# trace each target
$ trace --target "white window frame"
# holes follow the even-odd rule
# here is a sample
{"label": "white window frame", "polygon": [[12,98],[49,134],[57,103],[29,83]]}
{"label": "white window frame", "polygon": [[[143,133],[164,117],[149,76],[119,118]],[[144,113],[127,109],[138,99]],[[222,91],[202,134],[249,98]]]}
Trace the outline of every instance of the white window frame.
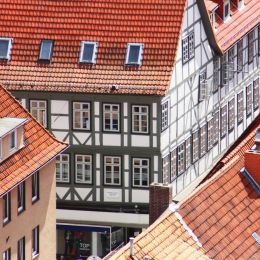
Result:
{"label": "white window frame", "polygon": [[[90,112],[91,114],[90,107],[90,103],[88,102],[73,102],[73,129],[86,130],[90,130]],[[79,125],[80,123],[80,127],[77,127],[76,124],[75,120],[76,118],[76,113],[79,113],[80,120]],[[86,127],[82,126],[84,125],[83,118],[83,114],[86,113],[87,113],[88,117],[86,123]],[[87,105],[88,107],[87,109],[83,108],[84,105]],[[76,105],[78,105],[81,107],[79,108],[75,108]]]}
{"label": "white window frame", "polygon": [[235,69],[234,65],[235,53],[234,55],[235,51],[235,47],[234,46],[232,47],[228,50],[228,75],[229,81],[233,80],[234,78],[234,73]]}
{"label": "white window frame", "polygon": [[237,124],[241,124],[239,123],[243,122],[244,116],[244,105],[243,101],[244,103],[243,91],[242,91],[238,93],[237,96]]}
{"label": "white window frame", "polygon": [[[118,186],[121,185],[121,157],[119,156],[104,156],[104,184],[107,185],[114,185]],[[111,167],[111,182],[107,182],[107,177],[108,173],[107,171],[107,167]],[[116,183],[115,180],[115,173],[116,175],[115,167],[118,167],[119,171],[118,173],[119,179],[119,183]],[[110,159],[111,161],[112,162],[107,162],[107,159]],[[115,160],[118,160],[118,162],[115,162]]]}
{"label": "white window frame", "polygon": [[[149,108],[148,106],[136,105],[132,105],[132,132],[135,133],[148,134],[149,132]],[[135,116],[138,117],[138,129],[135,129]],[[146,110],[146,112],[141,112],[142,108],[145,108]],[[136,107],[140,111],[136,112],[134,111]],[[144,121],[142,120],[142,117],[144,117],[147,119]],[[145,131],[141,130],[146,127],[147,130]],[[144,126],[143,124],[144,123]]]}
{"label": "white window frame", "polygon": [[9,248],[3,252],[3,260],[11,260],[11,248]]}
{"label": "white window frame", "polygon": [[0,38],[0,42],[1,40],[4,41],[8,41],[8,47],[6,56],[0,56],[0,59],[4,60],[8,60],[9,61],[11,57],[12,40],[11,38]]}
{"label": "white window frame", "polygon": [[17,250],[18,260],[25,260],[25,237],[24,237],[19,240],[18,241],[18,248]]}
{"label": "white window frame", "polygon": [[[23,212],[25,209],[25,182],[20,183],[17,187],[17,201],[18,209],[17,207],[18,213],[19,213]],[[20,201],[20,206],[19,204]]]}
{"label": "white window frame", "polygon": [[[80,58],[80,62],[82,63],[86,63],[95,64],[96,62],[97,55],[98,43],[93,41],[82,41],[81,43]],[[85,45],[92,45],[94,46],[93,49],[92,59],[90,60],[85,60],[84,61],[83,56]]]}
{"label": "white window frame", "polygon": [[163,183],[169,182],[170,174],[170,156],[169,154],[162,159],[163,169]]}
{"label": "white window frame", "polygon": [[39,254],[39,237],[40,239],[39,231],[40,233],[39,228],[39,226],[35,227],[32,231],[32,259],[36,258]]}
{"label": "white window frame", "polygon": [[[39,60],[46,61],[50,61],[52,59],[53,47],[53,40],[42,40],[41,43],[39,56]],[[45,43],[51,43],[50,48],[48,50],[48,57],[46,58],[47,57],[42,57],[42,55],[43,47]]]}
{"label": "white window frame", "polygon": [[194,163],[199,160],[200,151],[199,150],[199,130],[195,131],[192,135],[192,162]]}
{"label": "white window frame", "polygon": [[[142,43],[128,43],[127,46],[126,55],[125,64],[128,65],[141,65],[142,63],[143,56],[144,44]],[[139,46],[139,52],[138,61],[134,62],[130,62],[129,60],[130,50],[132,46]]]}
{"label": "white window frame", "polygon": [[[11,193],[9,192],[7,193],[2,197],[3,201],[3,224],[7,224],[10,220],[11,222]],[[6,212],[6,217],[5,215]]]}
{"label": "white window frame", "polygon": [[[70,181],[70,158],[69,154],[61,154],[56,157],[56,182],[61,183],[69,183]],[[67,178],[64,178],[64,167],[65,163],[67,165],[68,173],[68,174]],[[57,178],[57,165],[59,165],[60,171],[60,176],[61,177]],[[65,161],[64,162],[63,157],[67,157],[67,160]]]}
{"label": "white window frame", "polygon": [[32,202],[34,202],[38,200],[39,198],[39,187],[40,189],[39,183],[40,179],[39,181],[39,172],[37,172],[33,174],[31,179],[32,183]]}
{"label": "white window frame", "polygon": [[184,142],[178,146],[177,149],[177,175],[179,175],[184,172],[185,168],[185,142]]}
{"label": "white window frame", "polygon": [[221,138],[225,137],[227,133],[227,105],[225,105],[221,107],[220,112],[220,117],[221,121],[220,128],[221,126],[220,130],[221,130],[220,132]]}
{"label": "white window frame", "polygon": [[229,100],[228,105],[228,130],[230,131],[234,129],[235,125],[235,98],[231,98],[233,99]]}
{"label": "white window frame", "polygon": [[237,44],[237,71],[240,72],[243,70],[243,39],[242,39],[238,41]]}
{"label": "white window frame", "polygon": [[169,124],[169,102],[168,100],[162,104],[161,107],[162,114],[161,115],[161,128],[163,132],[166,128],[167,130],[167,128]]}
{"label": "white window frame", "polygon": [[213,146],[218,143],[219,139],[219,110],[215,111],[215,112],[213,116],[214,127],[213,142]]}
{"label": "white window frame", "polygon": [[214,119],[213,117],[208,121],[207,125],[208,133],[208,150],[210,150],[214,145]]}
{"label": "white window frame", "polygon": [[244,7],[244,0],[237,0],[237,5],[238,9],[242,9],[240,8]]}
{"label": "white window frame", "polygon": [[185,142],[185,169],[188,169],[190,167],[191,163],[191,137],[190,137],[186,139]]}
{"label": "white window frame", "polygon": [[[14,130],[11,132],[10,131],[9,138],[9,151],[13,151],[14,150],[17,148],[17,133],[16,129]],[[14,147],[13,145],[14,143]]]}
{"label": "white window frame", "polygon": [[173,181],[177,176],[177,148],[176,148],[172,150],[171,153],[171,181]]}
{"label": "white window frame", "polygon": [[200,129],[200,156],[201,157],[205,155],[207,151],[207,124],[204,124]]}
{"label": "white window frame", "polygon": [[[75,154],[75,182],[77,183],[92,184],[92,155]],[[79,178],[78,175],[78,165],[80,165],[82,170],[82,178]],[[89,167],[89,173],[87,173],[86,166]],[[82,157],[82,161],[77,160],[79,159],[77,158]],[[89,179],[86,177],[89,176]]]}
{"label": "white window frame", "polygon": [[[118,104],[114,104],[104,103],[103,106],[103,131],[114,132],[119,132],[120,130],[120,105]],[[114,115],[117,119],[117,129],[114,129],[113,126]],[[106,116],[108,116],[109,120],[109,128],[106,128]],[[117,109],[115,112],[113,109],[115,106]],[[106,110],[106,107],[109,107],[109,110]]]}
{"label": "white window frame", "polygon": [[259,85],[260,78],[258,78],[254,80],[253,85],[253,109],[256,110],[259,108],[260,95],[259,91],[260,93],[259,87],[260,83]]}
{"label": "white window frame", "polygon": [[207,84],[207,70],[205,69],[201,71],[199,77],[199,101],[201,101],[205,100],[207,96],[207,91],[208,93],[207,89],[208,85]]}
{"label": "white window frame", "polygon": [[[40,123],[45,127],[47,127],[47,101],[45,100],[30,100],[30,111],[33,116],[34,116],[34,113],[36,113],[36,117],[35,115],[36,120]],[[41,108],[40,103],[44,104],[44,107],[42,107]],[[33,103],[36,103],[36,106],[33,107]],[[42,121],[40,121],[40,117],[42,116]],[[42,114],[42,115],[39,114],[43,113]],[[34,111],[36,112],[33,112]]]}
{"label": "white window frame", "polygon": [[246,86],[246,116],[250,116],[252,113],[252,102],[253,104],[252,95],[252,84],[250,84]]}
{"label": "white window frame", "polygon": [[[228,20],[230,17],[230,0],[226,0],[224,3],[223,12],[223,18],[224,22]],[[225,14],[226,6],[228,6],[228,14],[227,15]]]}
{"label": "white window frame", "polygon": [[253,29],[251,32],[249,32],[247,36],[248,40],[247,39],[248,47],[248,62],[249,64],[253,62],[254,58],[254,49],[255,33]]}
{"label": "white window frame", "polygon": [[187,36],[182,39],[182,59],[184,65],[186,63],[195,56],[195,51],[194,32],[192,32],[187,35]]}
{"label": "white window frame", "polygon": [[[150,168],[149,170],[150,164],[150,160],[147,158],[133,158],[132,163],[132,177],[133,175],[132,183],[133,187],[149,187],[149,180]],[[139,185],[135,184],[135,177],[137,173],[135,173],[135,168],[139,168],[139,172],[140,176],[139,181]],[[143,175],[145,175],[147,174],[147,185],[144,185],[142,184],[145,179]],[[148,163],[145,165],[143,165],[144,160],[145,161]],[[135,162],[139,162],[139,165],[135,165]],[[147,173],[144,173],[144,169],[146,169]]]}

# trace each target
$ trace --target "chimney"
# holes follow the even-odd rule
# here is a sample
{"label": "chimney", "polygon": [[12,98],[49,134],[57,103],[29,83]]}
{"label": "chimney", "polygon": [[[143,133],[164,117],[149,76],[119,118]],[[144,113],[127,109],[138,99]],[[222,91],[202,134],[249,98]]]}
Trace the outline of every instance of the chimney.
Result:
{"label": "chimney", "polygon": [[256,137],[255,144],[252,149],[245,153],[245,168],[256,184],[260,187],[260,128],[258,128],[256,133]]}
{"label": "chimney", "polygon": [[150,225],[167,209],[170,203],[172,203],[172,186],[169,184],[164,184],[152,183],[150,186],[149,194],[150,198],[149,209],[149,223]]}

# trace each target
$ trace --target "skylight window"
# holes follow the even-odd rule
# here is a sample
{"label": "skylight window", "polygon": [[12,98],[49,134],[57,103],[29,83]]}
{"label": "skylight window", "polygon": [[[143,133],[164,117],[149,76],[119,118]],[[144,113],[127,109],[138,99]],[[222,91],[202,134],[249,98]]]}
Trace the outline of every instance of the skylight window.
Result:
{"label": "skylight window", "polygon": [[96,59],[97,47],[98,43],[96,42],[91,42],[83,41],[81,44],[80,62],[87,63],[92,63],[92,64],[96,63]]}
{"label": "skylight window", "polygon": [[53,41],[51,40],[42,40],[41,44],[40,51],[39,59],[42,60],[50,61],[52,57]]}
{"label": "skylight window", "polygon": [[144,44],[140,43],[128,43],[127,48],[126,59],[125,63],[128,65],[141,65],[141,63],[143,51]]}
{"label": "skylight window", "polygon": [[0,38],[0,59],[3,59],[10,60],[11,44],[11,39],[9,38]]}

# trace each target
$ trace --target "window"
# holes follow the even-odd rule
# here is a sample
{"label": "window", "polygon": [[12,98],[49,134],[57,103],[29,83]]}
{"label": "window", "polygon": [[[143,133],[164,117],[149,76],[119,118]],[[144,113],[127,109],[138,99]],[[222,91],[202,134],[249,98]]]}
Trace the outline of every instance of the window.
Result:
{"label": "window", "polygon": [[258,54],[260,57],[260,26],[258,26]]}
{"label": "window", "polygon": [[185,142],[181,144],[180,144],[177,149],[178,149],[177,156],[177,161],[178,175],[182,173],[185,169]]}
{"label": "window", "polygon": [[16,145],[17,141],[16,131],[12,131],[9,136],[9,150],[12,150],[16,148],[17,144]]}
{"label": "window", "polygon": [[237,71],[240,72],[243,70],[243,39],[241,40],[237,43]]}
{"label": "window", "polygon": [[251,114],[252,110],[252,84],[250,84],[250,85],[246,87],[246,115],[249,116]]}
{"label": "window", "polygon": [[252,32],[248,33],[248,63],[249,63],[253,62],[254,54],[254,31],[250,31]]}
{"label": "window", "polygon": [[207,126],[206,124],[200,128],[200,157],[202,157],[207,151]]}
{"label": "window", "polygon": [[73,103],[73,128],[75,129],[90,130],[90,103],[74,102]]}
{"label": "window", "polygon": [[213,147],[214,143],[214,118],[212,117],[208,122],[208,150],[209,150]]}
{"label": "window", "polygon": [[193,163],[197,161],[199,158],[199,131],[196,131],[196,132],[192,134],[192,161]]}
{"label": "window", "polygon": [[3,260],[11,260],[11,249],[10,248],[8,249],[7,250],[3,252]]}
{"label": "window", "polygon": [[39,60],[41,60],[50,61],[52,57],[53,43],[53,41],[51,40],[42,40],[41,43],[39,58]]}
{"label": "window", "polygon": [[47,112],[47,102],[42,100],[30,100],[30,111],[31,113],[38,121],[40,123],[45,127],[47,127],[47,122],[46,118]]}
{"label": "window", "polygon": [[230,131],[234,128],[235,124],[235,100],[234,98],[232,99],[228,102],[228,130]]}
{"label": "window", "polygon": [[199,101],[202,101],[206,99],[207,93],[207,73],[206,69],[202,71],[199,76]]}
{"label": "window", "polygon": [[32,231],[32,258],[36,257],[39,253],[39,226],[35,227]]}
{"label": "window", "polygon": [[238,9],[242,7],[243,7],[244,3],[244,0],[237,0],[237,3]]}
{"label": "window", "polygon": [[24,237],[18,241],[18,253],[17,251],[18,256],[18,260],[25,260],[25,237]]}
{"label": "window", "polygon": [[219,83],[220,76],[219,75],[220,67],[219,69],[220,64],[219,60],[220,62],[220,60],[218,56],[215,56],[213,62],[214,71],[213,72],[213,91],[214,93],[218,91]]}
{"label": "window", "polygon": [[24,211],[25,209],[25,182],[23,182],[17,186],[18,198],[18,213],[20,213]]}
{"label": "window", "polygon": [[213,25],[214,27],[215,15],[215,10],[212,10],[210,14],[210,19],[211,25]]}
{"label": "window", "polygon": [[191,137],[189,137],[185,142],[185,168],[188,169],[188,168],[191,164]]}
{"label": "window", "polygon": [[0,161],[2,157],[2,139],[0,137]]}
{"label": "window", "polygon": [[163,103],[161,107],[162,111],[162,118],[161,125],[162,123],[161,127],[162,131],[166,129],[168,126],[168,101],[164,102],[166,103]]}
{"label": "window", "polygon": [[222,107],[220,111],[221,111],[221,126],[220,133],[221,137],[224,137],[226,135],[227,131],[227,105],[226,105]]}
{"label": "window", "polygon": [[120,185],[121,183],[121,157],[117,156],[115,157],[109,156],[105,156],[104,159],[104,183],[107,185]]}
{"label": "window", "polygon": [[258,77],[255,81],[254,79],[253,86],[253,106],[254,110],[258,109],[259,107],[259,79]]}
{"label": "window", "polygon": [[171,181],[176,178],[177,174],[177,149],[174,149],[171,153]]}
{"label": "window", "polygon": [[213,143],[214,145],[218,142],[219,138],[219,111],[216,111],[213,116],[214,124],[214,132]]}
{"label": "window", "polygon": [[148,133],[148,106],[141,106],[133,105],[132,108],[132,132],[135,133]]}
{"label": "window", "polygon": [[141,65],[142,57],[143,52],[144,44],[140,43],[128,43],[127,46],[126,58],[125,63],[127,65]]}
{"label": "window", "polygon": [[0,59],[10,60],[11,44],[11,39],[7,38],[0,38]]}
{"label": "window", "polygon": [[4,224],[8,223],[11,219],[11,206],[10,193],[11,192],[7,193],[3,196],[3,222]]}
{"label": "window", "polygon": [[119,104],[103,104],[103,130],[106,131],[111,131],[119,132],[120,128],[120,109]]}
{"label": "window", "polygon": [[34,202],[38,200],[39,198],[39,172],[37,172],[33,174],[32,177],[32,201]]}
{"label": "window", "polygon": [[67,154],[63,154],[56,157],[56,181],[59,182],[65,182],[63,183],[69,182],[69,155]]}
{"label": "window", "polygon": [[170,155],[168,155],[164,157],[162,161],[163,163],[163,183],[165,183],[169,182],[170,172]]}
{"label": "window", "polygon": [[194,46],[194,32],[192,32],[186,37],[182,40],[182,55],[183,63],[185,63],[190,60],[190,59],[194,57],[194,51],[195,53]]}
{"label": "window", "polygon": [[233,47],[229,49],[228,52],[228,69],[229,79],[230,81],[233,80],[234,76],[234,47]]}
{"label": "window", "polygon": [[136,187],[148,187],[149,185],[149,159],[147,159],[133,158],[133,186]]}
{"label": "window", "polygon": [[226,52],[222,57],[221,59],[222,63],[222,69],[221,67],[222,71],[221,75],[222,77],[222,85],[227,85],[228,83],[228,74],[229,70],[228,59],[227,61],[228,56]]}
{"label": "window", "polygon": [[76,170],[76,183],[84,183],[91,184],[92,182],[92,156],[90,155],[77,155],[75,156],[76,160],[76,166],[75,164]]}
{"label": "window", "polygon": [[92,63],[92,64],[96,63],[96,59],[98,43],[96,42],[92,42],[84,41],[82,42],[81,43],[80,61],[80,62],[85,63]]}
{"label": "window", "polygon": [[229,18],[230,12],[230,1],[229,0],[225,2],[224,5],[224,21],[225,21]]}
{"label": "window", "polygon": [[242,122],[243,120],[243,115],[244,117],[243,112],[243,91],[241,91],[241,92],[237,94],[237,122],[238,124]]}

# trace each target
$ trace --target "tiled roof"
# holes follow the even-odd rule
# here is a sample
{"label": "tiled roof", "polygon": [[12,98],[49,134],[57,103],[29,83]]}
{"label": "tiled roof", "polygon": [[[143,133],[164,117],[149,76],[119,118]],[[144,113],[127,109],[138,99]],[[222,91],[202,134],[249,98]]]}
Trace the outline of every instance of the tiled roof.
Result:
{"label": "tiled roof", "polygon": [[[9,90],[35,90],[104,93],[111,93],[111,86],[116,84],[120,88],[112,93],[144,94],[163,95],[169,86],[171,74],[173,69],[182,22],[186,0],[102,0],[88,1],[84,0],[70,1],[35,0],[5,0],[1,2],[0,17],[0,37],[8,37],[13,38],[13,45],[11,55],[11,61],[0,63],[0,81],[6,85]],[[144,43],[143,61],[141,67],[124,65],[127,42]],[[95,65],[79,64],[80,41],[98,41],[97,61]],[[50,64],[38,62],[39,50],[41,39],[54,39],[53,57]]]}
{"label": "tiled roof", "polygon": [[17,100],[0,85],[0,118],[4,117],[25,118],[29,119],[27,123],[25,123],[24,128],[25,146],[6,159],[0,162],[0,197],[9,190],[31,174],[36,171],[47,163],[67,147],[67,145],[57,140],[45,129],[22,107]]}
{"label": "tiled roof", "polygon": [[[231,16],[230,19],[225,22],[221,18],[217,16],[216,19],[215,28],[214,32],[217,43],[221,50],[224,52],[245,35],[252,29],[259,24],[260,20],[260,12],[259,14],[260,6],[260,0],[245,0],[245,6],[239,10],[232,5],[230,13]],[[210,6],[211,6],[208,2],[218,3],[221,0],[204,0],[206,8],[208,8],[208,12],[210,12]]]}
{"label": "tiled roof", "polygon": [[[258,259],[260,254],[260,248],[256,241],[251,235],[255,232],[260,235],[260,197],[248,180],[240,171],[245,165],[244,158],[245,152],[253,146],[256,130],[260,125],[260,116],[258,116],[254,122],[245,133],[225,156],[222,160],[221,168],[209,179],[201,185],[187,198],[178,204],[177,211],[170,213],[170,208],[152,225],[135,239],[135,250],[136,254],[143,253],[135,259],[142,259],[146,253],[149,257],[151,252],[157,252],[154,258],[152,254],[149,259],[179,259],[168,255],[169,250],[166,245],[171,245],[172,254],[177,251],[173,244],[179,238],[184,242],[187,240],[182,236],[187,234],[179,230],[189,230],[189,234],[193,233],[193,236],[189,238],[189,242],[192,247],[197,245],[194,238],[203,246],[198,251],[205,257],[218,260],[229,259]],[[129,244],[116,254],[113,259],[129,259]],[[260,164],[260,161],[256,161],[255,164]],[[180,216],[176,219],[177,213]]]}
{"label": "tiled roof", "polygon": [[[168,209],[161,217],[143,232],[138,236],[134,240],[134,259],[144,259],[144,256],[148,256],[150,260],[151,259],[160,259],[164,260],[169,259],[184,260],[209,259],[205,254],[204,250],[196,243],[188,232],[184,228],[181,224],[175,213]],[[128,244],[111,257],[105,259],[131,259],[129,255],[130,252],[129,243]]]}

